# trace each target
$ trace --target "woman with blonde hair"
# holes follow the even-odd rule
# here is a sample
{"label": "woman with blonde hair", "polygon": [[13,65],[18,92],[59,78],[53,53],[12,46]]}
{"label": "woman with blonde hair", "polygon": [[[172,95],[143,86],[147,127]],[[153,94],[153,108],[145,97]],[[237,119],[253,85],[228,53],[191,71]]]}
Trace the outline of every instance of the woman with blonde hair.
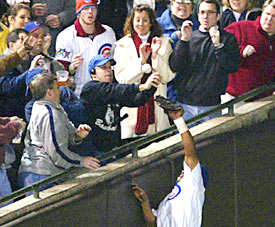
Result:
{"label": "woman with blonde hair", "polygon": [[30,20],[31,9],[26,5],[22,4],[15,4],[15,5],[9,8],[8,12],[3,15],[2,17],[2,21],[3,23],[0,22],[0,55],[2,55],[7,47],[6,38],[7,40],[7,35],[12,31],[18,28],[24,28],[24,27]]}
{"label": "woman with blonde hair", "polygon": [[12,31],[19,28],[24,28],[26,24],[30,22],[31,16],[31,11],[30,7],[25,4],[16,4],[12,6],[11,6],[8,12],[8,26],[10,31]]}
{"label": "woman with blonde hair", "polygon": [[261,9],[259,8],[255,8],[256,4],[251,0],[223,0],[222,2],[225,8],[225,9],[222,14],[220,21],[220,27],[223,29],[228,26],[234,22],[244,20],[256,20],[257,17],[261,15]]}
{"label": "woman with blonde hair", "polygon": [[[145,83],[148,77],[153,73],[159,76],[161,80],[161,83],[156,91],[155,95],[161,95],[166,97],[167,87],[167,83],[173,79],[175,75],[171,70],[169,66],[168,60],[172,50],[170,38],[162,36],[162,32],[161,27],[157,21],[154,10],[147,5],[143,4],[134,7],[126,21],[124,29],[124,37],[116,42],[116,46],[114,54],[114,58],[117,64],[114,67],[116,80],[120,83],[131,83],[140,84]],[[123,108],[121,111],[121,116],[127,113],[129,117],[121,122],[121,131],[122,139],[136,137],[142,135],[147,135],[164,129],[169,126],[168,116],[164,113],[162,109],[155,104],[153,96],[152,98],[148,103],[141,107],[137,108]]]}

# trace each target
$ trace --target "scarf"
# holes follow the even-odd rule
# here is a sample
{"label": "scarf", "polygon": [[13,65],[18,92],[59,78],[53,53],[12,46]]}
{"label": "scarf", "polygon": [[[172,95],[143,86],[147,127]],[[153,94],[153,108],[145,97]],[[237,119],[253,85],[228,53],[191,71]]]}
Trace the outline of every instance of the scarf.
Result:
{"label": "scarf", "polygon": [[78,17],[74,23],[75,27],[75,28],[77,32],[77,36],[84,37],[89,37],[93,39],[95,36],[100,34],[106,31],[106,29],[102,26],[100,22],[96,21],[95,22],[95,29],[96,27],[95,31],[96,31],[95,33],[91,35],[92,34],[87,34],[83,29],[79,21],[79,19]]}
{"label": "scarf", "polygon": [[[137,121],[135,130],[135,134],[139,135],[144,134],[148,131],[149,124],[154,124],[155,122],[154,102],[154,97],[151,97],[148,102],[144,105],[140,107],[138,107],[137,117]],[[137,33],[135,33],[133,39],[138,55],[140,57],[139,48],[142,43],[141,39],[140,38]],[[148,77],[152,74],[147,74],[145,72],[141,80],[141,84],[143,84],[147,81]],[[151,66],[151,54],[148,58],[146,63],[150,64]],[[152,39],[151,35],[150,35],[147,42],[151,44],[152,40]]]}

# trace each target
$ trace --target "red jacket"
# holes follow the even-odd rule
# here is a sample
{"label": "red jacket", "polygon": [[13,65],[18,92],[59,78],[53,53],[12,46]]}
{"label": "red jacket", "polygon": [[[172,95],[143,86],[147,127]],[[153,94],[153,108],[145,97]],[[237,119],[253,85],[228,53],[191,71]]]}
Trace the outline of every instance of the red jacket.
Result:
{"label": "red jacket", "polygon": [[241,21],[233,23],[224,29],[232,33],[236,36],[240,50],[241,56],[245,47],[248,45],[251,45],[255,48],[256,52],[250,56],[245,58],[242,57],[242,61],[241,66],[237,73],[230,74],[228,83],[227,92],[234,96],[238,96],[269,82],[275,78],[274,74],[275,66],[275,54],[274,50],[275,44],[275,35],[269,36],[262,28],[260,24],[260,16],[254,21]]}

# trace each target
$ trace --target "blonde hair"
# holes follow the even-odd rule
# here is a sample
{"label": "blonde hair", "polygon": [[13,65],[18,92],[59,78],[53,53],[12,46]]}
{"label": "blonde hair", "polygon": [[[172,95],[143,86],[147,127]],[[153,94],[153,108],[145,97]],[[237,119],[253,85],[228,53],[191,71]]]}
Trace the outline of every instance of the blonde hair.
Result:
{"label": "blonde hair", "polygon": [[[247,2],[246,9],[249,10],[250,10],[256,7],[257,4],[252,0],[247,0]],[[222,0],[222,4],[228,8],[232,9],[232,7],[230,5],[229,0]]]}
{"label": "blonde hair", "polygon": [[40,73],[42,74],[37,74],[31,82],[29,86],[30,90],[31,90],[32,96],[35,100],[38,100],[44,98],[48,89],[52,89],[54,86],[54,81],[57,80],[56,75],[51,73]]}
{"label": "blonde hair", "polygon": [[265,8],[270,5],[271,7],[275,8],[275,0],[269,0],[265,1],[262,7],[262,11],[264,11]]}

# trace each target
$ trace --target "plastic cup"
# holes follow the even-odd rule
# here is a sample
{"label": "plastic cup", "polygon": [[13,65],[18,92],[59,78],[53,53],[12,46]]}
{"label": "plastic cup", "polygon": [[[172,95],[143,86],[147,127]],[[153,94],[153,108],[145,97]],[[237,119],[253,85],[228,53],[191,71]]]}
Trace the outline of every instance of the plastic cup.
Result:
{"label": "plastic cup", "polygon": [[61,86],[66,86],[68,82],[69,78],[69,72],[64,70],[60,70],[62,71],[56,71],[58,85]]}

